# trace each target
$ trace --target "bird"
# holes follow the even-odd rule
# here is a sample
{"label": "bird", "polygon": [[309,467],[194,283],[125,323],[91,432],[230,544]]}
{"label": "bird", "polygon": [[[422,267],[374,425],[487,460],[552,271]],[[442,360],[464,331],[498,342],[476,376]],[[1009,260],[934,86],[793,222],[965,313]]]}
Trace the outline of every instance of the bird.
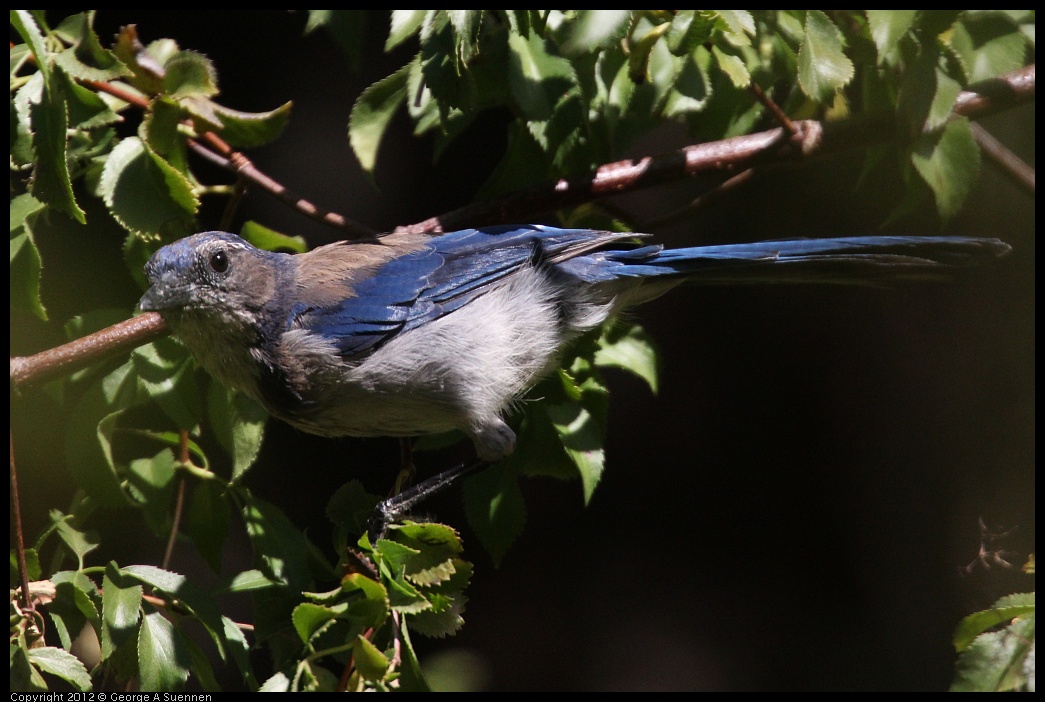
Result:
{"label": "bird", "polygon": [[854,285],[882,285],[898,280],[938,277],[955,268],[1008,254],[1010,246],[998,239],[949,236],[866,236],[799,239],[672,248],[648,243],[648,235],[531,224],[483,227],[438,234],[396,232],[359,241],[331,243],[297,255],[261,250],[234,234],[214,230],[195,234],[158,248],[145,266],[149,287],[138,304],[141,310],[158,312],[200,365],[220,382],[249,396],[275,417],[304,432],[329,437],[407,437],[458,430],[471,439],[478,459],[489,464],[511,456],[516,442],[509,415],[527,389],[553,370],[573,341],[628,308],[644,303],[684,284],[762,284],[811,282]]}

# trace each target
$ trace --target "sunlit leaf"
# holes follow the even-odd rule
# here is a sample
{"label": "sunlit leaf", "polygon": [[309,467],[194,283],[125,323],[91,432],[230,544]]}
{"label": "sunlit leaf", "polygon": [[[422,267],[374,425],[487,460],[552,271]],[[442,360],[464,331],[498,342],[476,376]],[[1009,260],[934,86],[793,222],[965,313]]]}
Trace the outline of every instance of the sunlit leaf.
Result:
{"label": "sunlit leaf", "polygon": [[830,103],[835,92],[849,83],[854,74],[854,66],[843,50],[842,33],[821,10],[809,10],[806,15],[805,38],[799,50],[798,57],[799,66],[798,79],[803,91],[810,97],[822,103]]}

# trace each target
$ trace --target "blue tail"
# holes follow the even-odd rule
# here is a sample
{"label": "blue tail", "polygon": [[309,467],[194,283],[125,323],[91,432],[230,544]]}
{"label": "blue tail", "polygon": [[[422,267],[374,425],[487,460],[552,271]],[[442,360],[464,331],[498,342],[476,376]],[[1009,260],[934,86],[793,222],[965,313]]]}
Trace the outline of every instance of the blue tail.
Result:
{"label": "blue tail", "polygon": [[938,278],[952,267],[973,265],[984,259],[1002,256],[1010,251],[1010,246],[997,239],[957,237],[870,236],[841,238],[792,240],[668,249],[655,245],[628,250],[614,249],[592,252],[558,264],[571,274],[592,283],[607,282],[624,278],[683,277],[688,282],[703,284],[737,283],[810,282],[848,284],[873,284],[892,279],[915,279]]}

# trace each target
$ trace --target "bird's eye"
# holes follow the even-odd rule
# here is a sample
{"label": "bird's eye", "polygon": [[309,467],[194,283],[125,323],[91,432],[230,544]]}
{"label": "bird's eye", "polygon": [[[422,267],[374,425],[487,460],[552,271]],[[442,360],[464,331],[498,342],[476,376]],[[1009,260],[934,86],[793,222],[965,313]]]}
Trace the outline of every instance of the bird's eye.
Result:
{"label": "bird's eye", "polygon": [[228,270],[229,262],[227,254],[224,249],[220,249],[212,254],[209,262],[212,269],[218,273],[223,273]]}

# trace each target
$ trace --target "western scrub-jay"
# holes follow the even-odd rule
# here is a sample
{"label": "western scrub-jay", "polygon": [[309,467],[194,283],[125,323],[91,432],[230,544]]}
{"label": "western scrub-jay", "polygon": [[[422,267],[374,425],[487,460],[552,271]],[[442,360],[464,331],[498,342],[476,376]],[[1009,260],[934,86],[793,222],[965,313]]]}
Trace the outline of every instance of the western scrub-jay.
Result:
{"label": "western scrub-jay", "polygon": [[410,436],[459,429],[472,439],[480,459],[493,462],[511,454],[516,440],[504,417],[525,390],[553,368],[570,342],[624,308],[655,298],[680,283],[719,284],[817,281],[844,284],[880,284],[884,281],[933,276],[951,267],[1005,254],[1010,246],[994,238],[883,236],[779,241],[670,249],[635,242],[635,234],[531,225],[469,229],[440,235],[392,234],[362,242],[330,244],[297,256],[260,250],[234,234],[206,231],[162,247],[145,267],[151,286],[140,301],[141,310],[157,310],[206,371],[223,383],[247,394],[278,418],[303,431],[324,436]]}

